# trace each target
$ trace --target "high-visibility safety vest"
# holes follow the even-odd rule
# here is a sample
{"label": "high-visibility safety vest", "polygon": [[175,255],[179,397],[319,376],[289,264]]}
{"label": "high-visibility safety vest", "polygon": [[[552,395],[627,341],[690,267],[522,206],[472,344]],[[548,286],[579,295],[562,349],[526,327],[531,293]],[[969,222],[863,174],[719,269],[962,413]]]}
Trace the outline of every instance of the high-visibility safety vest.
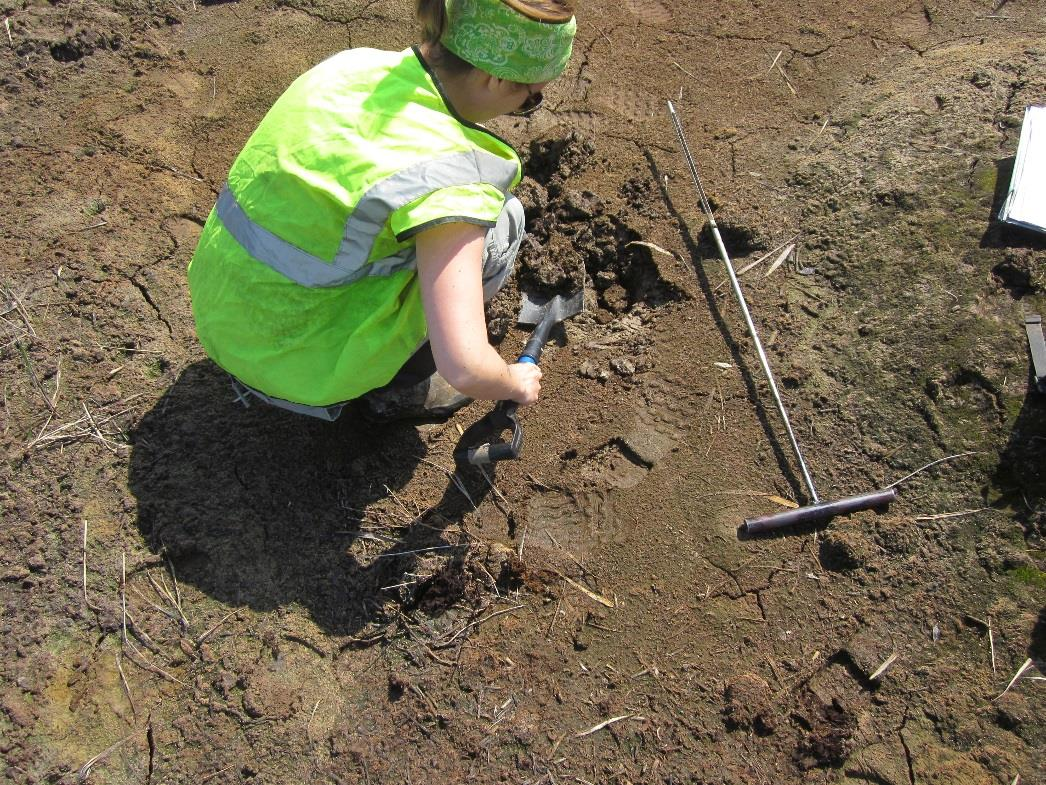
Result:
{"label": "high-visibility safety vest", "polygon": [[395,53],[357,48],[337,54],[299,77],[274,104],[235,161],[203,231],[189,269],[189,284],[198,337],[209,356],[242,382],[273,397],[318,407],[353,399],[388,382],[425,339],[427,332],[416,269],[415,236],[424,229],[450,221],[493,227],[510,191],[521,178],[521,162],[513,147],[496,135],[453,114],[436,78],[415,48]]}

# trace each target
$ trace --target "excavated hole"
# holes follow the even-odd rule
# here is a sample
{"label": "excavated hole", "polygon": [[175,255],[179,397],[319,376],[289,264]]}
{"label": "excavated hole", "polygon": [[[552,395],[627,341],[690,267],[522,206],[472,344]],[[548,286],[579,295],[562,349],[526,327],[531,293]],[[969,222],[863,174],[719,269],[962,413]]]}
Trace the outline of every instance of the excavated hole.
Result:
{"label": "excavated hole", "polygon": [[78,61],[83,58],[86,54],[81,47],[74,42],[65,42],[52,45],[50,48],[50,54],[54,60],[65,63]]}
{"label": "excavated hole", "polygon": [[[765,252],[767,248],[764,242],[760,240],[753,229],[742,224],[734,223],[728,219],[717,219],[717,225],[724,245],[732,260],[741,258],[757,252]],[[704,257],[719,257],[719,251],[709,224],[705,223],[699,237],[699,249]],[[714,214],[715,206],[713,202],[712,206]]]}
{"label": "excavated hole", "polygon": [[1032,271],[1030,261],[1024,258],[1008,258],[993,267],[991,272],[995,281],[1010,294],[1013,299],[1018,300],[1036,293],[1037,289],[1033,281]]}

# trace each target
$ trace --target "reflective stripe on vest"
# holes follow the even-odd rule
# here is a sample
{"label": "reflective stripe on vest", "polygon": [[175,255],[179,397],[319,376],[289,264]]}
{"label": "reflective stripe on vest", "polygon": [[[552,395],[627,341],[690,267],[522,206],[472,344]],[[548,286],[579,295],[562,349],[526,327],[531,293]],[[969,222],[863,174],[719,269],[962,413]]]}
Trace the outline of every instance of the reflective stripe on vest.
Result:
{"label": "reflective stripe on vest", "polygon": [[478,183],[489,183],[506,193],[517,174],[516,163],[481,150],[469,150],[418,163],[397,172],[372,186],[362,197],[346,221],[339,249],[331,262],[302,250],[252,221],[244,211],[227,185],[223,187],[216,204],[216,213],[228,232],[254,258],[299,284],[308,287],[331,287],[347,284],[369,275],[389,275],[414,264],[414,248],[406,248],[398,254],[368,264],[368,258],[374,242],[392,213],[422,196],[443,188]]}

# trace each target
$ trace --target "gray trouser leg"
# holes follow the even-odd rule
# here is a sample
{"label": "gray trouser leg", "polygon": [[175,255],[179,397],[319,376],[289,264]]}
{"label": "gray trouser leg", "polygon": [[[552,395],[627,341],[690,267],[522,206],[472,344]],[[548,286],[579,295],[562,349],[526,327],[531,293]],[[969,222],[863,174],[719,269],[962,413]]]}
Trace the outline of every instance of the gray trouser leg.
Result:
{"label": "gray trouser leg", "polygon": [[235,395],[235,402],[241,403],[245,408],[249,408],[253,397],[274,407],[332,422],[339,417],[345,404],[341,403],[323,407],[301,404],[269,396],[246,385],[238,379],[230,374],[230,378]]}
{"label": "gray trouser leg", "polygon": [[483,262],[483,292],[485,301],[491,300],[504,284],[513,269],[515,259],[524,234],[525,217],[523,208],[517,197],[509,195],[494,227],[488,230],[485,242]]}

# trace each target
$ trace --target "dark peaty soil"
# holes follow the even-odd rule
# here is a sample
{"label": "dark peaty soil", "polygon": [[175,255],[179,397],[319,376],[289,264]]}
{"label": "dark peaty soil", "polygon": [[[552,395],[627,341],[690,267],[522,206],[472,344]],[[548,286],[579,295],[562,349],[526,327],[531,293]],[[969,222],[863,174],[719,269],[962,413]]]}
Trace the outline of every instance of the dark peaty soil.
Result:
{"label": "dark peaty soil", "polygon": [[[490,307],[491,334],[505,356],[517,354],[528,334],[514,323],[521,294],[585,287],[587,311],[558,330],[543,359],[543,400],[523,413],[524,455],[488,475],[453,471],[452,453],[492,404],[478,401],[443,425],[368,426],[350,415],[330,426],[256,406],[245,410],[194,340],[184,270],[231,160],[267,107],[294,77],[329,54],[352,45],[402,49],[414,40],[408,2],[5,2],[0,45],[2,488],[0,495],[0,750],[7,783],[187,783],[1031,783],[1044,781],[1046,398],[1032,389],[1022,315],[1046,309],[1046,238],[1001,227],[992,218],[1008,182],[1024,107],[1046,95],[1046,16],[1038,2],[877,3],[773,2],[583,4],[575,58],[534,119],[495,124],[526,156],[529,235],[513,282]],[[832,499],[900,483],[893,506],[761,538],[739,538],[741,520],[809,500],[668,118],[665,99],[675,102],[737,270],[755,319],[821,498]]]}

